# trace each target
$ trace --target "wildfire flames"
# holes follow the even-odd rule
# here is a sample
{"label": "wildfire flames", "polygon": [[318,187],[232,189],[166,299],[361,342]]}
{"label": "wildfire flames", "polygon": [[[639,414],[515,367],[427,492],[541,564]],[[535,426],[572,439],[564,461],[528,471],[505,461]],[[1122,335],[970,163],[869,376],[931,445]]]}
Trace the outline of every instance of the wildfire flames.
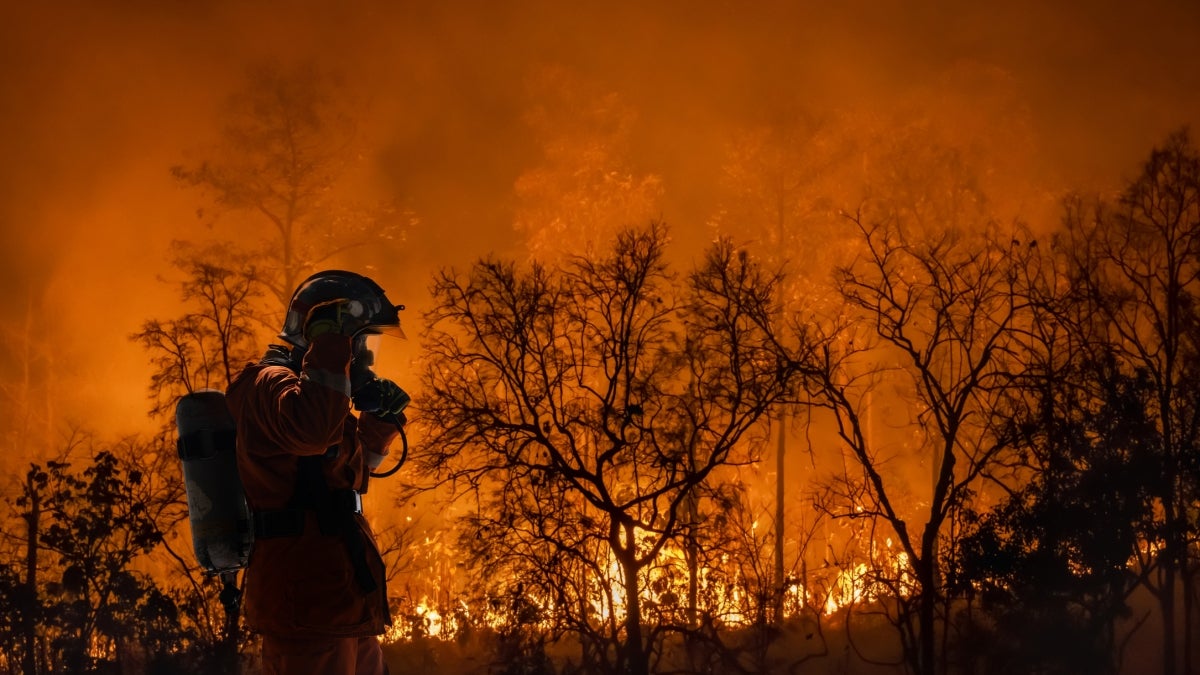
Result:
{"label": "wildfire flames", "polygon": [[[830,618],[844,611],[912,594],[916,588],[906,553],[894,550],[892,538],[885,538],[881,543],[871,542],[861,560],[816,566],[808,573],[806,583],[791,579],[784,587],[782,600],[786,616],[800,616],[814,612]],[[393,598],[398,611],[384,639],[388,643],[408,640],[416,636],[452,640],[467,626],[500,629],[512,618],[484,602],[474,607],[468,602],[451,565],[433,565],[446,576],[420,574],[421,584],[405,584],[405,595]],[[698,596],[708,600],[697,609],[723,628],[734,629],[755,625],[754,592],[738,567],[726,553],[720,557],[725,565],[697,569]],[[639,584],[641,605],[682,610],[681,605],[688,596],[688,564],[684,551],[677,546],[667,545],[644,572]],[[619,563],[610,555],[605,575],[593,581],[607,592],[595,594],[589,601],[596,621],[624,620],[625,595]],[[419,560],[460,560],[460,555],[437,538],[426,538],[414,547],[413,556]],[[525,598],[544,613],[535,625],[548,626],[555,608],[553,599],[534,595]]]}

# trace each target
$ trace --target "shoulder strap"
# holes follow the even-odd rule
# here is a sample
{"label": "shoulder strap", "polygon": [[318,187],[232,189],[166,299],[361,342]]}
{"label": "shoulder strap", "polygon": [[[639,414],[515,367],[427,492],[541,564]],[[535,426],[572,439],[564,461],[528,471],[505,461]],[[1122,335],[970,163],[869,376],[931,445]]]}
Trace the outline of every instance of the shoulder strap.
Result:
{"label": "shoulder strap", "polygon": [[288,367],[295,372],[299,373],[301,369],[302,358],[302,354],[297,354],[295,349],[282,345],[271,344],[267,349],[259,363],[266,365],[275,365]]}

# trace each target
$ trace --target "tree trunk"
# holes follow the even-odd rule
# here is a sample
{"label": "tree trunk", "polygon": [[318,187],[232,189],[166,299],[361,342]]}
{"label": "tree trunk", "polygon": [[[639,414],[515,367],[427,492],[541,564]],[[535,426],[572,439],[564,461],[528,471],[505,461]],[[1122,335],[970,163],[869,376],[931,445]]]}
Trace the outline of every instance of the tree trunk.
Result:
{"label": "tree trunk", "polygon": [[1175,608],[1175,580],[1176,572],[1172,553],[1167,553],[1163,569],[1163,586],[1160,604],[1163,624],[1163,675],[1175,675],[1177,658]]}
{"label": "tree trunk", "polygon": [[774,543],[774,566],[773,611],[772,621],[775,626],[782,626],[784,615],[784,593],[785,585],[784,568],[784,540],[785,518],[784,500],[785,492],[786,412],[781,410],[778,431],[776,461],[776,485]]}
{"label": "tree trunk", "polygon": [[33,482],[33,472],[27,473],[26,493],[29,498],[29,511],[25,516],[27,528],[26,566],[24,584],[27,591],[26,597],[28,604],[24,612],[22,629],[24,645],[24,651],[22,659],[22,672],[28,675],[37,675],[37,614],[36,609],[39,605],[38,600],[38,563],[41,496]]}
{"label": "tree trunk", "polygon": [[687,620],[689,628],[695,628],[698,624],[698,594],[699,550],[694,531],[694,527],[699,519],[697,501],[694,491],[688,495],[685,501],[688,524],[688,535],[685,541],[685,548],[684,552],[688,575],[687,602]]}
{"label": "tree trunk", "polygon": [[934,550],[934,538],[927,536],[922,540],[922,559],[917,566],[918,578],[920,586],[920,596],[918,600],[918,627],[919,631],[918,668],[919,675],[935,675],[935,629],[937,593],[936,586],[936,562]]}
{"label": "tree trunk", "polygon": [[1185,571],[1187,547],[1184,527],[1176,499],[1179,492],[1177,464],[1170,460],[1166,469],[1169,488],[1163,499],[1166,530],[1166,540],[1164,549],[1159,556],[1162,561],[1163,584],[1160,602],[1163,625],[1163,675],[1175,675],[1180,672],[1181,655],[1180,651],[1178,605],[1179,576]]}
{"label": "tree trunk", "polygon": [[1184,662],[1183,666],[1184,672],[1191,673],[1196,672],[1195,657],[1196,641],[1194,571],[1190,564],[1190,557],[1186,548],[1183,555],[1183,563],[1181,580],[1183,597],[1184,644],[1182,646]]}
{"label": "tree trunk", "polygon": [[[772,622],[776,626],[782,626],[784,602],[784,550],[785,511],[784,506],[787,413],[786,406],[780,409],[776,461],[776,484],[774,549],[774,577]],[[787,217],[788,211],[783,192],[779,192],[776,215],[779,251],[782,255],[787,229]],[[782,322],[785,304],[784,292],[782,284],[779,289],[779,318]]]}
{"label": "tree trunk", "polygon": [[618,556],[624,575],[624,585],[626,596],[626,616],[625,621],[626,637],[625,641],[626,671],[627,675],[649,675],[649,658],[643,643],[643,636],[641,628],[640,598],[638,580],[638,569],[635,562],[636,550],[634,546],[634,534],[631,527],[628,531],[629,550],[620,552]]}

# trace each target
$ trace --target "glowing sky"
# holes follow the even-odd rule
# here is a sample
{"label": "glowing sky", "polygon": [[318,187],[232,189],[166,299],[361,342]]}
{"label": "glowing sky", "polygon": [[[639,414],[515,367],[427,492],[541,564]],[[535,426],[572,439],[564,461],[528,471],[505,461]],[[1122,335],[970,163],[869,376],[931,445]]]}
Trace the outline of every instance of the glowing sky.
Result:
{"label": "glowing sky", "polygon": [[558,64],[620,97],[639,117],[632,136],[636,167],[664,178],[664,217],[682,240],[698,232],[716,205],[712,196],[727,130],[756,122],[779,100],[800,100],[815,110],[881,107],[923,91],[963,64],[1002,71],[1031,119],[1037,171],[1049,190],[1111,187],[1134,172],[1144,155],[1172,129],[1200,122],[1200,2],[1053,2],[965,3],[946,0],[821,2],[668,1],[664,2],[370,2],[76,0],[9,4],[0,23],[0,244],[1,320],[9,346],[0,368],[6,386],[21,368],[11,342],[33,306],[33,325],[52,355],[62,418],[83,420],[103,432],[128,432],[141,424],[147,373],[144,354],[126,338],[148,317],[171,317],[177,310],[170,287],[157,282],[168,241],[194,234],[199,196],[173,183],[167,168],[190,159],[213,136],[220,101],[240,84],[245,65],[268,59],[286,62],[310,59],[341,74],[361,105],[358,122],[370,148],[361,160],[367,189],[398,196],[420,216],[423,228],[409,235],[416,269],[390,273],[400,296],[420,300],[431,268],[467,263],[488,252],[513,253],[513,181],[539,157],[522,115],[531,103],[525,81],[536,68]]}

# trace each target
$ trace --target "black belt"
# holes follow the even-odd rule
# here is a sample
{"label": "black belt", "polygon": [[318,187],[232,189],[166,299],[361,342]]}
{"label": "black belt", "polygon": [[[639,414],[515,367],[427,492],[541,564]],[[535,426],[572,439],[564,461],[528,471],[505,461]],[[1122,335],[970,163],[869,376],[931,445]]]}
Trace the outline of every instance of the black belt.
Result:
{"label": "black belt", "polygon": [[[298,536],[303,534],[307,512],[311,509],[299,508],[286,508],[276,510],[254,511],[253,516],[254,538],[259,539]],[[361,494],[351,489],[329,491],[327,500],[322,505],[331,514],[346,515],[362,513],[362,505]]]}
{"label": "black belt", "polygon": [[[379,587],[367,559],[367,545],[363,533],[354,516],[362,512],[361,494],[352,489],[328,489],[322,466],[323,456],[306,456],[299,459],[295,490],[291,503],[284,509],[254,514],[255,536],[261,538],[296,536],[303,534],[307,512],[314,512],[321,535],[338,536],[346,546],[356,581],[364,593],[370,593]],[[326,455],[335,455],[338,447],[333,445]]]}

